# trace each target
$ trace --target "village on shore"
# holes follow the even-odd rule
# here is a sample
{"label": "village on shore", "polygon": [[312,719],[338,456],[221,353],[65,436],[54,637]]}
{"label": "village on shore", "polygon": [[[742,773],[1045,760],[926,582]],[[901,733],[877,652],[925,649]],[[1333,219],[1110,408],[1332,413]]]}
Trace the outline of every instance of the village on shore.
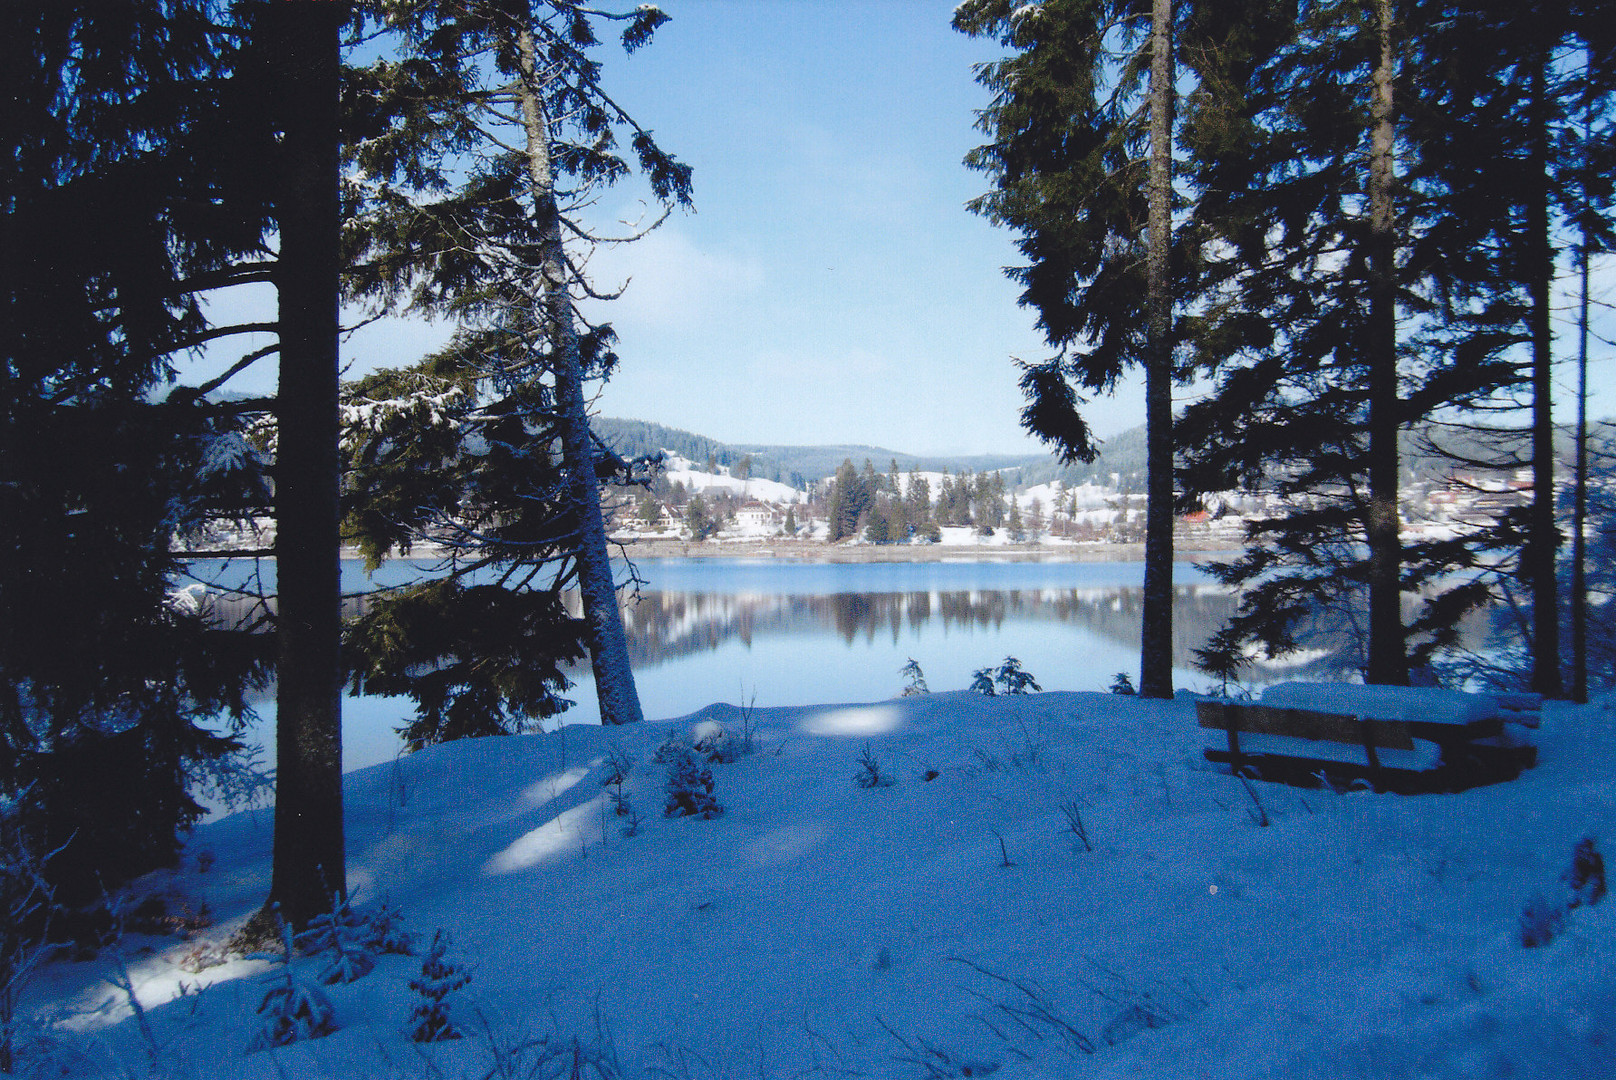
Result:
{"label": "village on shore", "polygon": [[[881,474],[867,460],[856,473],[867,490],[867,504],[850,522],[838,504],[838,484],[846,475],[811,482],[804,488],[746,474],[748,470],[710,461],[703,465],[669,452],[648,487],[639,495],[619,498],[607,511],[612,539],[642,557],[710,556],[813,557],[867,561],[916,561],[972,554],[1016,558],[1044,557],[1122,559],[1142,557],[1146,495],[1117,473],[1104,483],[1063,484],[1060,480],[1017,488],[1004,486],[1002,475],[890,470]],[[1404,536],[1433,539],[1461,534],[1470,523],[1522,503],[1531,489],[1530,476],[1462,475],[1407,485],[1402,508]],[[1175,539],[1181,550],[1232,551],[1243,544],[1248,522],[1280,513],[1297,500],[1276,494],[1231,492],[1209,499],[1207,509],[1175,519]]]}

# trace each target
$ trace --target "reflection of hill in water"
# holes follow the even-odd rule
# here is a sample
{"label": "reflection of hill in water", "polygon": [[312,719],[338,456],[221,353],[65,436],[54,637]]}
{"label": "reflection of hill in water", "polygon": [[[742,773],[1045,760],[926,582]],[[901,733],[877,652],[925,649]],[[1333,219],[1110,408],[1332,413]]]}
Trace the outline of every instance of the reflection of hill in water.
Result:
{"label": "reflection of hill in water", "polygon": [[[1067,624],[1134,646],[1140,633],[1142,592],[1139,588],[1067,589],[847,593],[824,595],[734,594],[648,591],[624,607],[632,663],[648,665],[717,648],[734,639],[750,645],[756,637],[819,634],[831,629],[849,645],[861,638],[872,643],[878,635],[897,642],[905,631],[934,626],[945,632],[1000,629],[1006,621]],[[1217,587],[1189,586],[1174,590],[1174,665],[1188,667],[1192,654],[1233,613],[1233,597]]]}

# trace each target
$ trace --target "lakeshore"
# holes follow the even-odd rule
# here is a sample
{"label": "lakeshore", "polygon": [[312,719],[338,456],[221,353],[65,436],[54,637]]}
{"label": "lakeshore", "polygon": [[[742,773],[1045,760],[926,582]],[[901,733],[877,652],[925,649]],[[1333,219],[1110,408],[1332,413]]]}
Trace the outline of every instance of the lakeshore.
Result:
{"label": "lakeshore", "polygon": [[[1103,542],[1011,544],[906,544],[826,543],[822,541],[783,538],[693,541],[625,537],[612,539],[616,550],[631,560],[674,558],[747,558],[850,563],[950,562],[976,561],[1033,562],[1141,562],[1144,556],[1144,544]],[[1180,546],[1175,557],[1222,556],[1240,550],[1238,546],[1200,541],[1191,546]]]}

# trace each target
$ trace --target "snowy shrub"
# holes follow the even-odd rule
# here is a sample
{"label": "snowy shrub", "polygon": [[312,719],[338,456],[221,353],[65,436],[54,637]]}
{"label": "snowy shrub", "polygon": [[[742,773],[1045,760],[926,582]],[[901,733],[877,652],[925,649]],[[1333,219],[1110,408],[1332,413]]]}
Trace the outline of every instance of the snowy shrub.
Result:
{"label": "snowy shrub", "polygon": [[691,746],[677,745],[668,763],[665,811],[665,817],[698,816],[708,820],[723,814],[723,809],[713,794],[714,782],[711,770]]}
{"label": "snowy shrub", "polygon": [[694,750],[709,762],[724,764],[731,763],[743,756],[746,751],[739,740],[735,739],[726,727],[716,722],[707,722],[698,726],[693,744]]}
{"label": "snowy shrub", "polygon": [[282,924],[284,952],[281,958],[282,974],[278,981],[266,992],[256,1011],[262,1019],[261,1026],[248,1042],[248,1052],[287,1045],[299,1041],[321,1037],[336,1030],[333,1007],[319,988],[299,982],[293,977],[291,960],[294,954],[294,944],[291,929]]}
{"label": "snowy shrub", "polygon": [[1563,930],[1565,908],[1561,905],[1553,904],[1541,894],[1536,894],[1520,915],[1519,926],[1521,945],[1529,948],[1547,945]]}
{"label": "snowy shrub", "polygon": [[601,782],[602,787],[616,786],[621,792],[621,787],[629,777],[635,764],[634,760],[621,746],[614,744],[608,754],[605,773]]}
{"label": "snowy shrub", "polygon": [[899,674],[907,680],[901,694],[905,697],[926,694],[929,690],[920,665],[915,659],[909,658],[907,663],[900,669]]}
{"label": "snowy shrub", "polygon": [[403,929],[403,914],[384,901],[375,908],[355,909],[351,899],[333,895],[331,910],[315,916],[306,930],[295,936],[296,944],[307,954],[323,954],[326,963],[317,978],[326,985],[356,981],[374,969],[376,955],[386,953],[413,955],[414,935]]}
{"label": "snowy shrub", "polygon": [[994,681],[994,670],[990,667],[976,670],[973,674],[973,681],[969,688],[970,692],[981,694],[985,696],[996,696]]}
{"label": "snowy shrub", "polygon": [[688,746],[675,731],[670,731],[666,737],[653,754],[653,761],[658,764],[666,765],[671,764],[682,750],[688,750]]}
{"label": "snowy shrub", "polygon": [[1127,672],[1117,672],[1108,690],[1113,694],[1128,696],[1136,695],[1136,691]]}
{"label": "snowy shrub", "polygon": [[1591,837],[1585,837],[1575,847],[1571,866],[1562,877],[1571,892],[1568,908],[1597,904],[1606,895],[1607,889],[1604,862]]}
{"label": "snowy shrub", "polygon": [[374,969],[375,961],[365,946],[365,923],[353,912],[348,899],[333,894],[331,909],[312,918],[307,929],[294,937],[297,946],[307,954],[321,954],[326,962],[318,977],[320,982],[328,985],[355,981]]}
{"label": "snowy shrub", "polygon": [[382,954],[415,955],[416,934],[403,928],[403,914],[384,899],[376,907],[363,911],[364,929],[363,944],[372,953]]}
{"label": "snowy shrub", "polygon": [[451,1019],[447,999],[470,981],[471,975],[464,967],[445,958],[449,942],[447,933],[440,928],[436,931],[427,955],[423,961],[420,978],[409,981],[409,987],[418,994],[420,999],[411,1010],[409,1037],[416,1042],[437,1042],[461,1038],[462,1034]]}
{"label": "snowy shrub", "polygon": [[859,770],[854,778],[859,787],[872,788],[891,786],[895,781],[893,777],[883,772],[879,763],[872,753],[870,747],[866,743],[859,759]]}
{"label": "snowy shrub", "polygon": [[1041,693],[1041,688],[1032,675],[1024,670],[1018,658],[1006,656],[994,676],[994,680],[1004,694],[1013,695],[1026,694],[1029,690]]}

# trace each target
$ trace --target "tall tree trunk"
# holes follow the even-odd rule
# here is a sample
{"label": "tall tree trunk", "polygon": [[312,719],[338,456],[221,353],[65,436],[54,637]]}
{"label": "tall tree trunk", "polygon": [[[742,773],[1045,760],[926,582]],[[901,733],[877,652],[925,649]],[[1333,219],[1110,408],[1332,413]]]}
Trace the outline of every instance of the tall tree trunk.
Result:
{"label": "tall tree trunk", "polygon": [[1552,409],[1552,339],[1550,301],[1553,272],[1553,252],[1549,235],[1548,112],[1546,81],[1549,56],[1545,46],[1534,61],[1530,89],[1530,169],[1534,187],[1528,209],[1529,281],[1531,316],[1533,409],[1532,428],[1533,495],[1522,569],[1530,584],[1533,610],[1531,690],[1553,697],[1562,696],[1556,559],[1560,538],[1555,522],[1555,460]]}
{"label": "tall tree trunk", "polygon": [[629,658],[602,513],[596,461],[585,396],[583,364],[570,296],[569,277],[550,155],[548,123],[538,91],[534,42],[530,27],[517,30],[522,76],[519,92],[532,193],[541,234],[544,316],[551,342],[560,424],[564,476],[575,521],[580,588],[602,724],[625,724],[643,719]]}
{"label": "tall tree trunk", "polygon": [[[1578,704],[1586,704],[1588,699],[1587,664],[1587,613],[1586,556],[1587,492],[1588,472],[1587,379],[1590,301],[1589,297],[1590,279],[1589,239],[1585,222],[1579,249],[1580,297],[1575,479],[1572,537],[1571,622],[1572,680],[1571,699]],[[1586,200],[1582,212],[1588,213]]]}
{"label": "tall tree trunk", "polygon": [[278,641],[276,806],[270,900],[295,927],[330,908],[332,892],[345,894],[346,882],[342,797],[338,407],[338,356],[340,251],[339,182],[339,92],[341,4],[302,0],[269,4],[266,9],[277,63],[285,74],[280,89],[286,167],[277,207],[281,246],[277,275],[281,348],[276,466]]}
{"label": "tall tree trunk", "polygon": [[1174,457],[1172,402],[1173,379],[1171,254],[1172,140],[1175,89],[1172,26],[1172,0],[1153,0],[1151,37],[1150,102],[1150,155],[1147,188],[1148,205],[1146,390],[1147,459],[1147,501],[1141,649],[1141,696],[1161,698],[1172,697],[1172,650]]}
{"label": "tall tree trunk", "polygon": [[1369,632],[1365,681],[1378,684],[1407,684],[1408,675],[1401,607],[1401,552],[1399,506],[1400,463],[1398,453],[1399,416],[1396,301],[1394,56],[1392,0],[1375,0],[1379,53],[1372,84],[1368,204],[1370,229],[1368,259],[1369,321],[1366,346],[1368,373],[1368,502],[1367,515]]}

